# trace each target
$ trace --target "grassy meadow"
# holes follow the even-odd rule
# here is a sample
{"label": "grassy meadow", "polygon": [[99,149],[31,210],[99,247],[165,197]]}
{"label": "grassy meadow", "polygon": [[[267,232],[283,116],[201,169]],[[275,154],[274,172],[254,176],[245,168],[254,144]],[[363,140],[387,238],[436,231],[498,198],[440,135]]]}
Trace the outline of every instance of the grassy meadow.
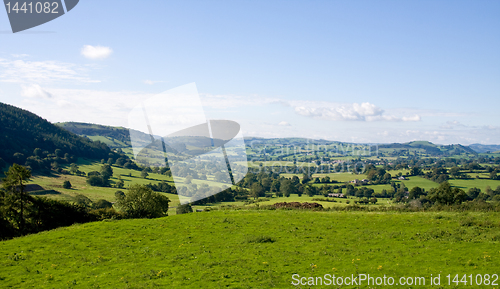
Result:
{"label": "grassy meadow", "polygon": [[[0,281],[3,288],[312,288],[309,286],[292,286],[292,273],[306,277],[333,274],[344,277],[359,273],[374,276],[391,276],[397,280],[403,276],[425,277],[428,285],[430,276],[441,274],[441,288],[456,288],[445,284],[447,274],[500,274],[500,215],[496,213],[406,213],[330,212],[295,210],[232,210],[206,212],[172,216],[158,219],[144,219],[96,222],[72,226],[0,242]],[[397,288],[422,288],[430,286],[393,286]],[[482,288],[486,286],[469,286],[467,288]]]}

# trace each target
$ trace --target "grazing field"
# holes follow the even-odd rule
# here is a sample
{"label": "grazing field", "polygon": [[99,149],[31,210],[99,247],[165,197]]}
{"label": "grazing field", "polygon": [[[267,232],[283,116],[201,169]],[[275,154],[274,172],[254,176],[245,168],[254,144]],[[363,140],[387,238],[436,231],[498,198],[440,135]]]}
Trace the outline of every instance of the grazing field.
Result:
{"label": "grazing field", "polygon": [[[329,212],[293,210],[251,210],[247,211],[217,211],[171,216],[167,218],[106,221],[76,225],[0,242],[0,279],[3,288],[228,288],[292,288],[292,273],[305,277],[333,274],[344,277],[353,274],[369,274],[376,277],[386,275],[398,279],[403,276],[425,277],[426,286],[416,286],[411,288],[431,287],[429,277],[441,274],[441,285],[446,282],[447,274],[500,274],[500,215],[496,213],[395,213]],[[485,287],[468,285],[468,289]],[[368,288],[365,284],[359,288]]]}

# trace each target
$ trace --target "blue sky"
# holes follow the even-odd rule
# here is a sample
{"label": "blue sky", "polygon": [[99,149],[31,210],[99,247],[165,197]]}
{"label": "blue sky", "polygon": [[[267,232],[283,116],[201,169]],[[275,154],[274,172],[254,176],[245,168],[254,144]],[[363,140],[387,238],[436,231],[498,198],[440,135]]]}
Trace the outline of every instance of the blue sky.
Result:
{"label": "blue sky", "polygon": [[23,32],[11,34],[6,11],[0,11],[0,101],[28,109],[51,121],[80,121],[127,127],[127,112],[143,99],[184,84],[195,82],[209,118],[237,120],[246,136],[279,137],[309,137],[344,141],[380,143],[425,140],[443,144],[456,143],[500,144],[500,116],[497,112],[500,99],[500,1],[100,1],[82,0],[72,11],[50,22]]}

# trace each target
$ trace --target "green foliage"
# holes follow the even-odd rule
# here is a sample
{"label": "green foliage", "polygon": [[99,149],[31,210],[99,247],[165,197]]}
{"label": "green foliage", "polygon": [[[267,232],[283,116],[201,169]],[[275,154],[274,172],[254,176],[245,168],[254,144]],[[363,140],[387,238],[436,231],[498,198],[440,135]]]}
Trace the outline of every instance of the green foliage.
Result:
{"label": "green foliage", "polygon": [[105,185],[104,180],[103,181],[102,177],[96,175],[92,175],[88,177],[86,181],[89,185],[94,186],[96,186],[101,187]]}
{"label": "green foliage", "polygon": [[448,182],[444,182],[436,189],[430,189],[428,196],[431,201],[435,203],[447,205],[454,204],[460,204],[467,199],[466,193],[462,190],[458,188],[454,187],[452,188]]}
{"label": "green foliage", "polygon": [[63,182],[63,188],[66,189],[71,189],[72,185],[71,185],[70,181],[66,180]]}
{"label": "green foliage", "polygon": [[6,173],[6,177],[2,181],[2,185],[5,192],[3,201],[5,208],[5,214],[7,218],[12,220],[16,223],[17,227],[22,234],[26,231],[25,223],[26,219],[25,211],[28,204],[33,200],[25,191],[25,185],[31,176],[31,171],[24,167],[17,164],[13,164]]}
{"label": "green foliage", "polygon": [[167,216],[169,199],[160,193],[156,193],[146,186],[137,185],[133,185],[128,189],[128,193],[122,198],[117,199],[117,205],[127,218],[155,218]]}
{"label": "green foliage", "polygon": [[[2,132],[0,135],[0,157],[9,163],[17,163],[29,165],[33,169],[48,169],[53,161],[57,161],[59,163],[69,161],[68,159],[64,159],[66,153],[79,157],[84,157],[94,159],[103,157],[111,154],[115,155],[106,145],[100,142],[92,142],[91,140],[81,137],[52,124],[34,114],[22,109],[12,106],[6,104],[0,103],[0,122],[2,125]],[[53,152],[53,155],[49,155],[49,152]]]}
{"label": "green foliage", "polygon": [[258,183],[253,183],[250,190],[250,196],[254,198],[254,199],[257,198],[264,196],[264,190],[262,186]]}
{"label": "green foliage", "polygon": [[103,199],[100,199],[93,203],[93,208],[98,209],[104,209],[111,208],[113,207],[112,203],[108,201]]}
{"label": "green foliage", "polygon": [[189,203],[182,205],[178,205],[176,209],[176,214],[178,215],[182,214],[191,213],[193,212],[193,210],[190,204]]}

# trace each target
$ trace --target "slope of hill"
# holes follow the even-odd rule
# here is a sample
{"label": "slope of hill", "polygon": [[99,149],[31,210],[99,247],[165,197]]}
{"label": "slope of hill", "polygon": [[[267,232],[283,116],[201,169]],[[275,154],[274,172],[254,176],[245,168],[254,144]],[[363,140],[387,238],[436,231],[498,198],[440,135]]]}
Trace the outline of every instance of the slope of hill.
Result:
{"label": "slope of hill", "polygon": [[53,154],[57,148],[62,156],[67,153],[77,157],[84,157],[94,159],[108,158],[111,151],[104,143],[98,142],[94,142],[88,139],[76,135],[66,130],[54,125],[46,120],[30,112],[4,103],[0,103],[0,157],[9,163],[16,162],[23,164],[27,157],[34,155],[35,149],[39,148],[38,153]]}
{"label": "slope of hill", "polygon": [[88,137],[89,139],[97,141],[98,140],[102,142],[107,144],[110,148],[123,148],[130,147],[131,143],[130,140],[129,129],[121,127],[116,127],[100,125],[96,124],[73,122],[54,123],[58,126],[78,135]]}
{"label": "slope of hill", "polygon": [[[498,256],[498,213],[449,213],[415,212],[411,213],[321,212],[291,210],[275,210],[243,211],[239,210],[196,213],[161,218],[95,222],[63,228],[0,242],[0,279],[3,288],[234,288],[294,288],[292,274],[309,277],[331,274],[338,277],[361,273],[377,277],[386,275],[399,281],[401,276],[419,276],[427,278],[425,284],[414,288],[430,288],[430,276],[441,274],[441,285],[447,283],[446,272],[465,274],[492,274],[500,271]],[[368,288],[366,281],[358,288]],[[316,286],[296,286],[296,288],[308,288]],[[399,289],[409,286],[394,286]]]}
{"label": "slope of hill", "polygon": [[445,145],[437,145],[427,141],[414,141],[406,143],[401,143],[383,144],[379,145],[379,148],[384,149],[391,149],[410,150],[419,149],[423,152],[432,156],[446,156],[466,154],[477,154],[475,151],[468,147],[459,144]]}
{"label": "slope of hill", "polygon": [[468,146],[470,147],[470,148],[479,153],[494,152],[500,151],[500,145],[490,145],[476,144],[472,144]]}

